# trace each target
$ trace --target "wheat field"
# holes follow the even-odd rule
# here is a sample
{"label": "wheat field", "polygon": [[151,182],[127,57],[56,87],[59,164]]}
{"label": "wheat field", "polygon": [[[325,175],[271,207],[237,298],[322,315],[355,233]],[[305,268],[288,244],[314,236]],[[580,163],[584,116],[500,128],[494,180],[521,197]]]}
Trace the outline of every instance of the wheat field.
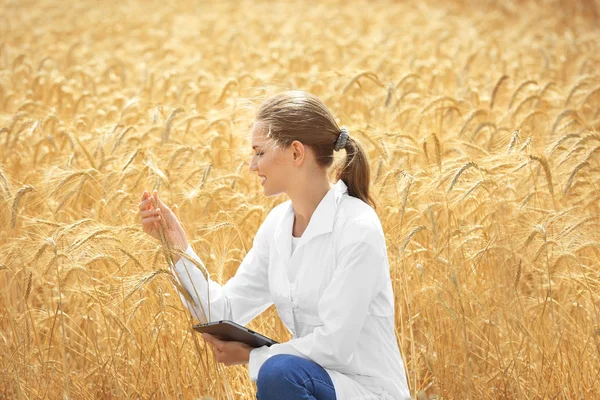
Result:
{"label": "wheat field", "polygon": [[[142,232],[137,207],[144,190],[158,189],[164,201],[175,209],[193,245],[216,281],[227,282],[251,246],[254,234],[271,208],[286,198],[265,198],[258,179],[247,170],[251,153],[249,135],[253,114],[263,99],[282,90],[301,89],[318,95],[369,152],[377,210],[385,231],[396,301],[396,328],[411,390],[414,398],[600,399],[600,11],[598,2],[537,1],[471,2],[327,1],[323,2],[211,1],[78,2],[2,0],[0,30],[0,399],[176,398],[253,399],[255,390],[244,366],[220,367],[197,334],[170,278],[161,245]],[[250,325],[281,342],[290,337],[272,308]]]}

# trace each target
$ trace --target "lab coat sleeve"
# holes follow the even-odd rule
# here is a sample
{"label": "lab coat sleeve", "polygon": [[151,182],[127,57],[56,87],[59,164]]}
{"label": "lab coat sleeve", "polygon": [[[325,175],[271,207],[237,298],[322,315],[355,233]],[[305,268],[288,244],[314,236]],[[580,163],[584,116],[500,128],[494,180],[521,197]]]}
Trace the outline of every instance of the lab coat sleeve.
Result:
{"label": "lab coat sleeve", "polygon": [[253,241],[253,246],[244,258],[235,275],[225,285],[221,285],[210,278],[202,261],[189,245],[186,251],[187,256],[194,259],[202,267],[202,271],[192,262],[183,256],[172,268],[179,283],[192,299],[193,303],[188,302],[184,296],[180,294],[183,303],[190,311],[193,317],[203,323],[208,321],[231,320],[242,325],[246,324],[272,304],[268,284],[268,263],[269,245],[266,235],[266,222],[259,229]]}
{"label": "lab coat sleeve", "polygon": [[[318,316],[324,324],[315,328],[312,333],[300,338],[295,338],[285,343],[254,349],[250,352],[249,371],[251,380],[256,380],[261,366],[270,357],[277,354],[290,354],[314,361],[325,368],[343,370],[352,360],[359,336],[367,318],[371,301],[383,288],[389,278],[389,268],[385,246],[385,240],[382,233],[369,231],[368,226],[360,233],[365,240],[348,244],[340,250],[337,265],[333,277],[320,298],[318,305]],[[373,237],[378,237],[374,244]],[[383,239],[383,245],[379,242]]]}

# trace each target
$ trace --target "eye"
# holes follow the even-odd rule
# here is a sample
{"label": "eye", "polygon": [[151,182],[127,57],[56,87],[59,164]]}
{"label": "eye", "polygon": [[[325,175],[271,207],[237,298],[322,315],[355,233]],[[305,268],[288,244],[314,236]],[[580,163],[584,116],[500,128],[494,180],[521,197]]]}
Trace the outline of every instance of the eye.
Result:
{"label": "eye", "polygon": [[263,152],[258,152],[260,153],[256,153],[255,156],[259,156],[259,157],[263,155],[265,153]]}

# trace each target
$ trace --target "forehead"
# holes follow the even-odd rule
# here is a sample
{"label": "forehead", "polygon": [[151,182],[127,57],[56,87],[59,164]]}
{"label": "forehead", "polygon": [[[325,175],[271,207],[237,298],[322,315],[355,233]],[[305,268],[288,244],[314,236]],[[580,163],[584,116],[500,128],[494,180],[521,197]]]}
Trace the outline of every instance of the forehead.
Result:
{"label": "forehead", "polygon": [[265,144],[267,140],[265,134],[264,129],[265,125],[261,122],[255,122],[253,126],[252,133],[252,146],[260,146]]}

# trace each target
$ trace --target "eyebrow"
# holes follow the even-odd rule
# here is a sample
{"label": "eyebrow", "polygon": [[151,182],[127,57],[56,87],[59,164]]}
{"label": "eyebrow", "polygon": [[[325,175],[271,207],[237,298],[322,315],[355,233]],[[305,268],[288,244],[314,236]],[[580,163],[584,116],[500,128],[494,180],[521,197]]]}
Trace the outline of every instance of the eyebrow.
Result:
{"label": "eyebrow", "polygon": [[254,146],[252,146],[252,148],[253,150],[260,147],[261,146],[256,145]]}

